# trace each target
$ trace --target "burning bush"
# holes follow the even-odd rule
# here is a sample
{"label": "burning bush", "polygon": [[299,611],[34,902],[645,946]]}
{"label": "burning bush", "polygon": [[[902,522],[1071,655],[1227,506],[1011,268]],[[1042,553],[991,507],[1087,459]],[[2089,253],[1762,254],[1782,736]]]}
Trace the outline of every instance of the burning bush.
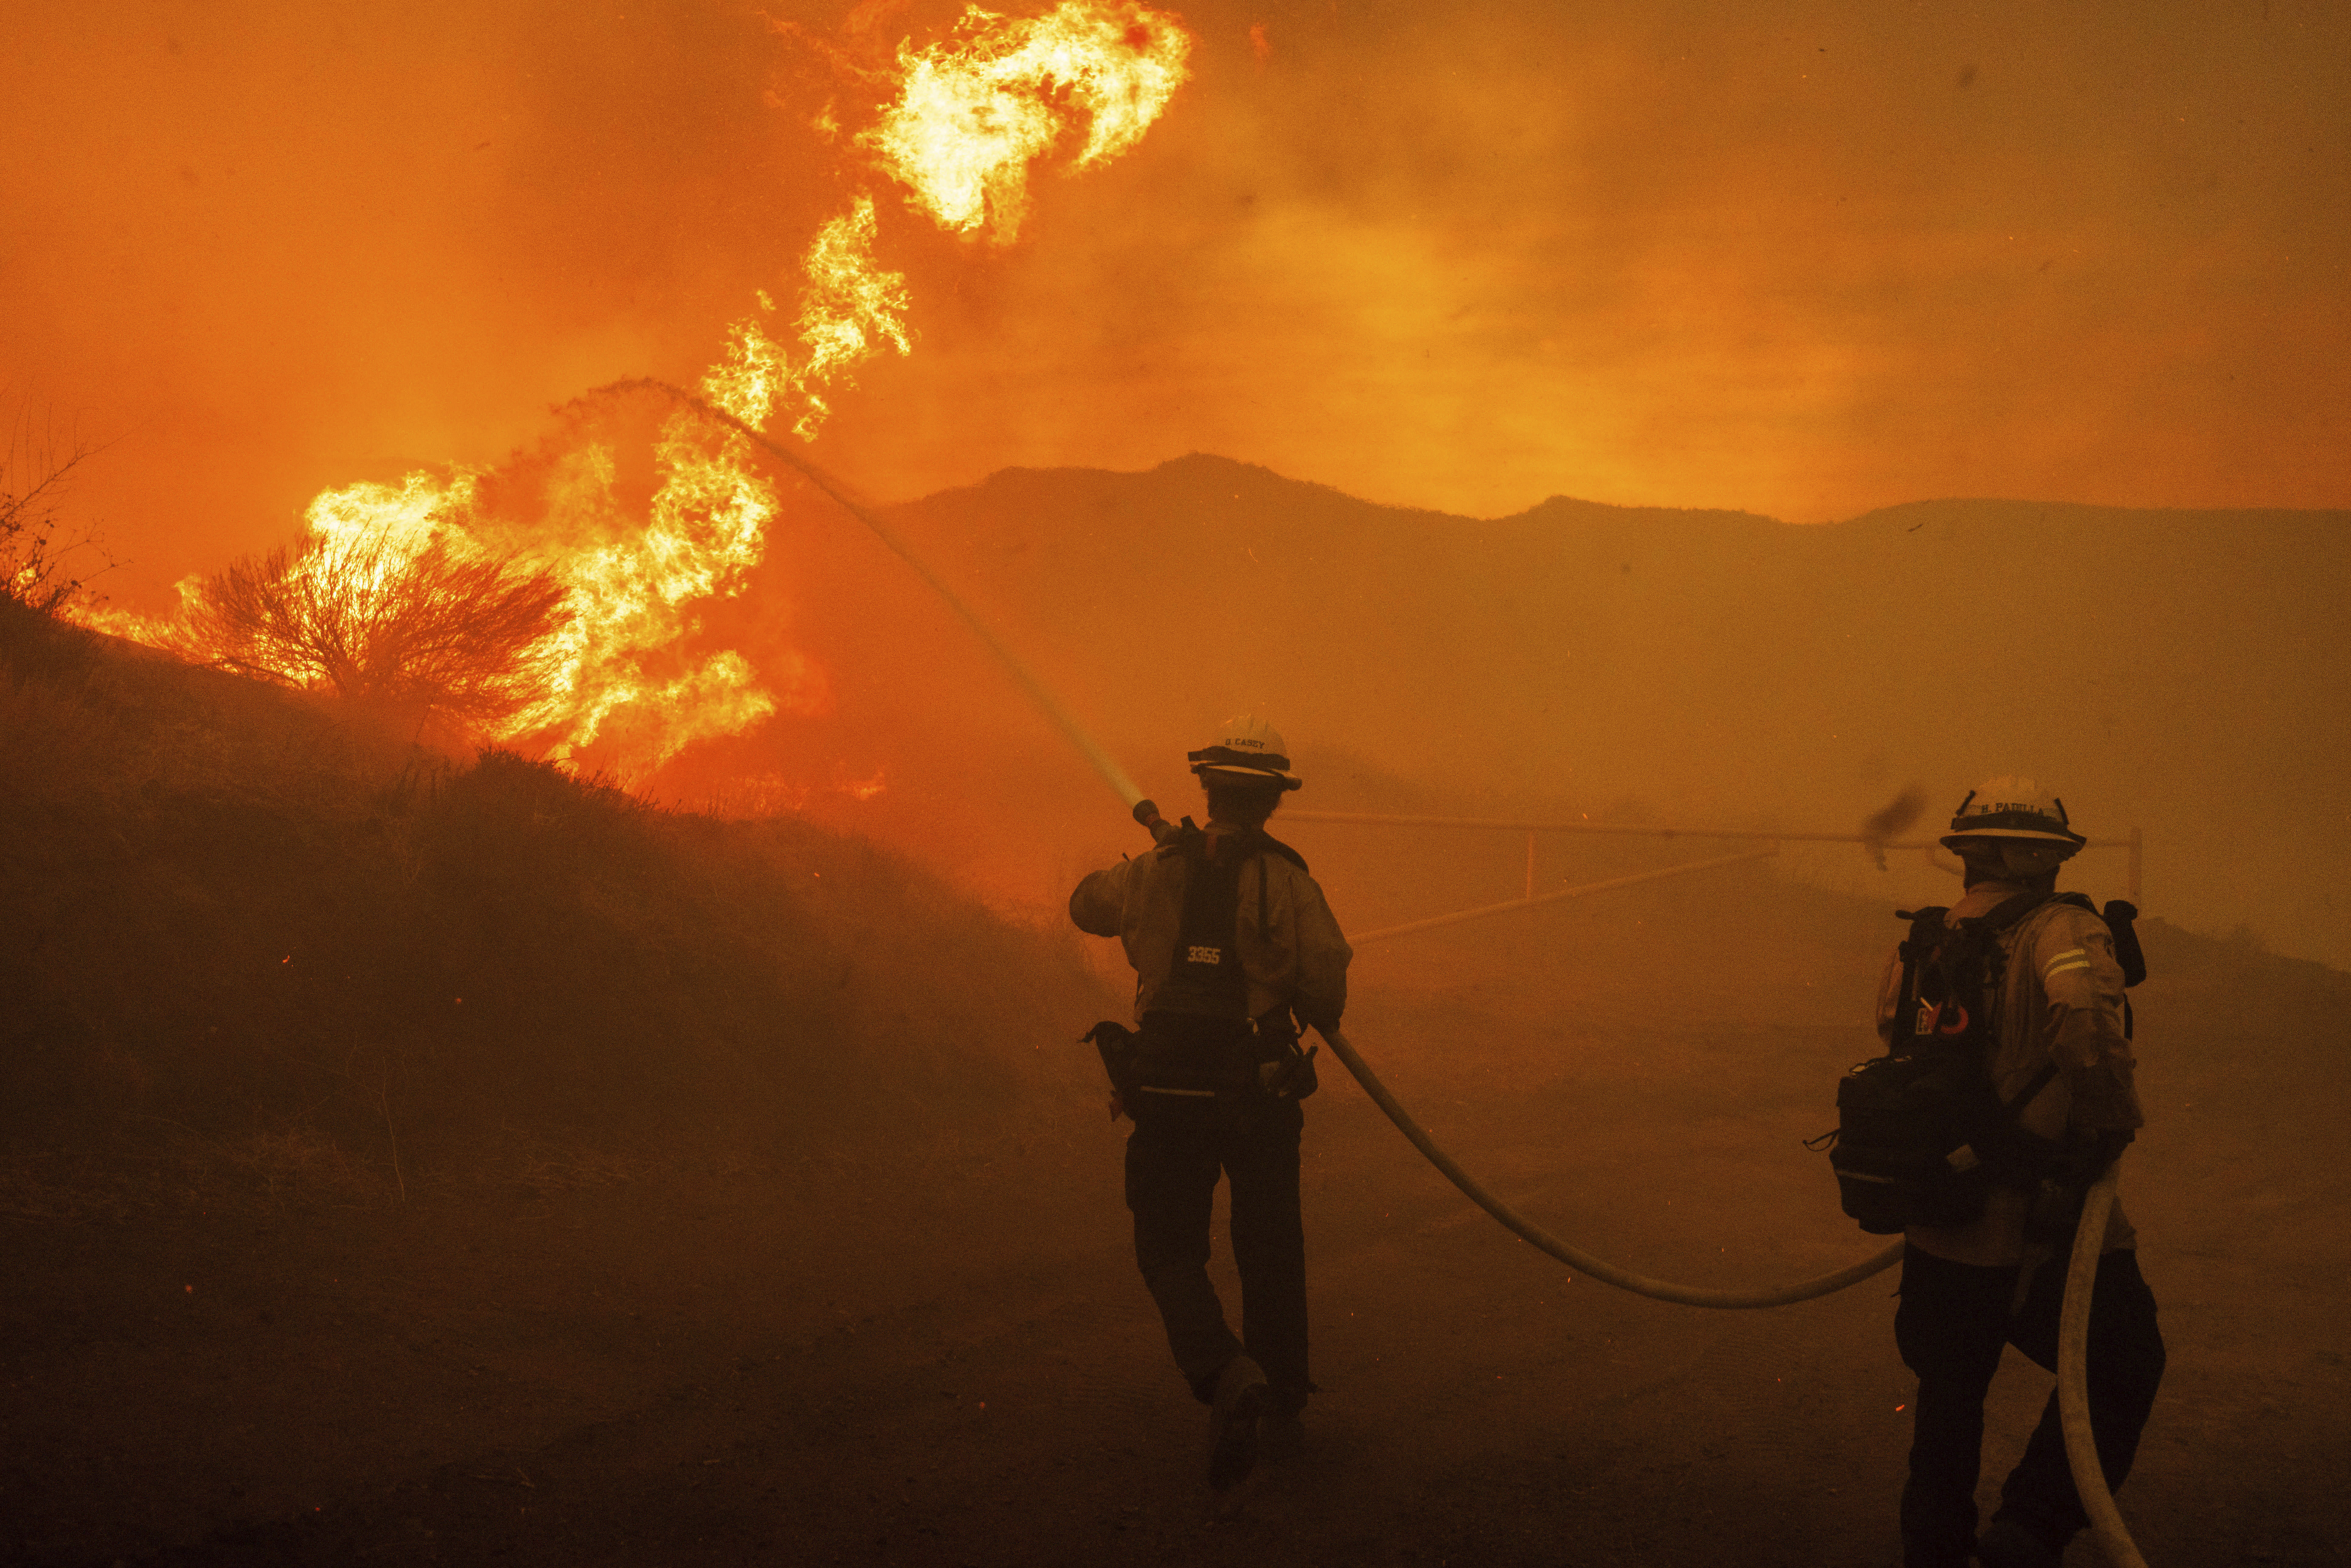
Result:
{"label": "burning bush", "polygon": [[419,549],[396,544],[385,528],[350,538],[319,536],[235,563],[205,580],[191,595],[181,632],[184,651],[220,667],[303,689],[326,690],[358,711],[421,727],[437,717],[472,730],[491,729],[538,696],[545,682],[546,647],[567,620],[565,586],[546,570],[520,566],[513,558],[465,553],[439,538]]}
{"label": "burning bush", "polygon": [[[80,616],[90,626],[296,687],[328,690],[423,737],[434,716],[448,721],[434,738],[517,743],[562,761],[643,777],[694,742],[742,734],[773,715],[820,713],[829,700],[820,670],[795,651],[760,671],[738,650],[701,646],[699,607],[742,591],[780,507],[753,443],[774,417],[812,440],[858,366],[886,348],[912,351],[908,278],[881,265],[882,204],[865,188],[820,229],[804,255],[798,314],[781,318],[768,290],[729,329],[724,355],[701,379],[702,407],[667,409],[653,443],[653,485],[621,481],[629,456],[606,442],[581,444],[524,476],[460,468],[321,491],[306,512],[308,542],[230,569],[203,584],[178,622],[119,612]],[[850,141],[871,173],[905,187],[913,205],[946,231],[1011,245],[1028,211],[1030,171],[1058,151],[1071,172],[1106,163],[1136,145],[1189,76],[1192,39],[1177,17],[1129,0],[1063,0],[1044,15],[1013,20],[971,5],[946,40],[861,62],[827,50],[858,87],[892,89]],[[600,389],[591,399],[656,386],[641,381]],[[769,331],[789,319],[797,347]]]}

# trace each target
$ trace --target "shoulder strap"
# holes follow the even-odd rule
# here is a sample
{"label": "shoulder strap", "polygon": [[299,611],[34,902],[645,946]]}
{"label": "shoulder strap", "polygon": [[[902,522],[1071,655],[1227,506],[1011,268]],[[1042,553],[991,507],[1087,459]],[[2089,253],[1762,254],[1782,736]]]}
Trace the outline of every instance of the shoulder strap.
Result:
{"label": "shoulder strap", "polygon": [[1199,859],[1205,852],[1207,833],[1187,816],[1176,830],[1161,839],[1154,852],[1156,857],[1162,860],[1189,856]]}
{"label": "shoulder strap", "polygon": [[2089,907],[2087,901],[2077,894],[2057,894],[2035,892],[2018,894],[2004,901],[1978,919],[1981,927],[1994,933],[2002,933],[2011,928],[2034,911],[2053,901],[2079,901],[2084,908]]}
{"label": "shoulder strap", "polygon": [[1255,835],[1263,848],[1286,859],[1295,865],[1301,872],[1307,872],[1309,868],[1306,860],[1293,848],[1271,837],[1259,829]]}
{"label": "shoulder strap", "polygon": [[2059,1074],[2059,1064],[2053,1059],[2045,1064],[2013,1099],[2002,1103],[2003,1121],[2012,1124],[2020,1118],[2024,1108]]}
{"label": "shoulder strap", "polygon": [[1273,838],[1259,827],[1245,836],[1241,842],[1245,852],[1258,858],[1259,904],[1259,930],[1270,933],[1270,868],[1262,858],[1269,853],[1280,855],[1293,863],[1302,873],[1307,871],[1307,862],[1296,850]]}

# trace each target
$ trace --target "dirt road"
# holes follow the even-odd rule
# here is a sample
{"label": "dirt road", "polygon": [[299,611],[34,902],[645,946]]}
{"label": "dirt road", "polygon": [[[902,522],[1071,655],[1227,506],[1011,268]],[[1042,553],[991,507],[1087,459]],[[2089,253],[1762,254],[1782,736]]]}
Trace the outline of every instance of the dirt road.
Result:
{"label": "dirt road", "polygon": [[[1073,1068],[1066,1092],[1016,1127],[816,1163],[728,1155],[416,1176],[408,1197],[165,1194],[118,1215],[35,1204],[4,1219],[6,1443],[0,1463],[0,1552],[26,1563],[714,1563],[1890,1564],[1910,1385],[1891,1347],[1891,1274],[1823,1301],[1761,1313],[1708,1313],[1646,1301],[1580,1279],[1499,1230],[1429,1172],[1335,1069],[1309,1109],[1306,1179],[1317,1378],[1305,1448],[1219,1510],[1200,1479],[1205,1420],[1172,1371],[1128,1252],[1113,1130]],[[2206,944],[2188,973],[2151,982],[2139,1001],[2151,1132],[2130,1155],[2124,1186],[2171,1348],[2171,1368],[2123,1507],[2157,1565],[2351,1562],[2351,1508],[2335,1479],[2351,1441],[2346,1401],[2342,977],[2245,955],[2235,972]],[[1850,988],[1871,958],[1752,976],[1659,1027],[1635,986],[1590,982],[1573,1021],[1527,1005],[1541,965],[1507,942],[1396,961],[1361,998],[1350,1030],[1414,1109],[1509,1198],[1593,1249],[1648,1270],[1707,1283],[1808,1277],[1874,1246],[1838,1216],[1825,1170],[1795,1142],[1826,1124],[1825,1089],[1855,1055]],[[1992,1406],[1986,1496],[2022,1444],[2049,1380],[2011,1355]]]}

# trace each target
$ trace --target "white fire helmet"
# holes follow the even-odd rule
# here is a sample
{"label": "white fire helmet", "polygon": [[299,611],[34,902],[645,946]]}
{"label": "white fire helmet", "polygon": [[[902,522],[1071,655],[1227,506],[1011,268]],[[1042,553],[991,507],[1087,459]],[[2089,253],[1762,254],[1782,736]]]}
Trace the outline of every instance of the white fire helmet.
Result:
{"label": "white fire helmet", "polygon": [[1265,722],[1250,714],[1228,720],[1219,729],[1217,739],[1210,746],[1186,753],[1194,773],[1205,783],[1217,782],[1275,787],[1286,791],[1301,788],[1301,781],[1290,771],[1289,747],[1280,734]]}
{"label": "white fire helmet", "polygon": [[1952,819],[1949,833],[1939,841],[1944,847],[1956,851],[1970,841],[2010,841],[2021,845],[2046,845],[2064,851],[2060,859],[2077,852],[2087,841],[2072,830],[2062,799],[2043,793],[2032,779],[2005,776],[1984,782],[1964,799]]}

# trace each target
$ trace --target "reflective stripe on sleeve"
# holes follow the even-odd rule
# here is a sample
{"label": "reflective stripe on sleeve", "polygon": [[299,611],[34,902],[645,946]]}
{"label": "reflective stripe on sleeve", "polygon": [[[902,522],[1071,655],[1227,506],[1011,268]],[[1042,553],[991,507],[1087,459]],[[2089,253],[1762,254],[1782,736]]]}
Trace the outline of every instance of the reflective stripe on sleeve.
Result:
{"label": "reflective stripe on sleeve", "polygon": [[2052,976],[2066,969],[2088,967],[2088,958],[2085,948],[2075,947],[2054,956],[2044,967],[2043,977]]}

